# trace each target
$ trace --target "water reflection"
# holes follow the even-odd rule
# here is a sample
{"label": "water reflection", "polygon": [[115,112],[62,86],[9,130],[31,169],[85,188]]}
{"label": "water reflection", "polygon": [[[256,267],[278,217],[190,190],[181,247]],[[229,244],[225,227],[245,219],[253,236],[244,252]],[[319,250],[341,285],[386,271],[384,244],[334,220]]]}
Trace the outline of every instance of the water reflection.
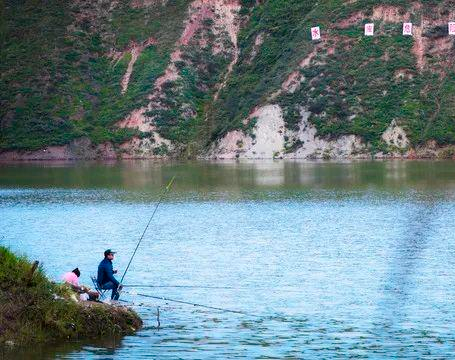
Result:
{"label": "water reflection", "polygon": [[71,359],[70,353],[76,354],[81,351],[92,353],[92,356],[102,359],[112,358],[116,350],[122,346],[122,339],[117,337],[109,337],[102,339],[96,339],[89,341],[74,341],[65,343],[61,343],[50,346],[48,345],[37,345],[35,344],[31,347],[21,348],[13,347],[0,347],[0,359],[22,360],[49,359],[58,359],[60,358]]}
{"label": "water reflection", "polygon": [[420,353],[415,348],[415,337],[422,336],[423,345],[432,340],[425,335],[431,332],[431,327],[437,324],[441,325],[438,315],[434,316],[432,305],[427,304],[427,297],[431,291],[423,290],[421,282],[430,281],[421,271],[427,266],[426,250],[432,246],[432,239],[435,233],[438,214],[438,204],[430,197],[416,195],[414,201],[408,205],[401,228],[402,233],[393,243],[395,244],[386,260],[389,265],[383,289],[383,298],[378,301],[379,315],[375,331],[381,344],[382,343],[390,344],[389,356],[400,357],[413,357]]}
{"label": "water reflection", "polygon": [[151,189],[161,186],[173,175],[178,176],[177,188],[183,191],[212,191],[220,188],[240,191],[245,188],[291,188],[296,187],[333,189],[331,188],[364,189],[372,186],[378,188],[407,188],[412,187],[455,188],[455,162],[412,162],[408,161],[329,163],[286,161],[240,162],[228,162],[224,163],[210,162],[176,163],[166,164],[144,161],[125,161],[123,162],[97,163],[64,163],[50,167],[43,163],[23,164],[0,164],[0,185],[4,187],[67,188],[112,188],[128,190]]}

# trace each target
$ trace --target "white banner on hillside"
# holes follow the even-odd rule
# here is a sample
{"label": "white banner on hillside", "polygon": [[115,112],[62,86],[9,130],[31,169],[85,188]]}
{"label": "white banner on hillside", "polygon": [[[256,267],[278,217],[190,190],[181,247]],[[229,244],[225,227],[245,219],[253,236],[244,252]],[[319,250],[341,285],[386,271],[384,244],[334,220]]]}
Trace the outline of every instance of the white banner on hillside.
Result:
{"label": "white banner on hillside", "polygon": [[404,23],[403,26],[403,35],[411,35],[412,37],[412,30],[413,24],[411,23]]}
{"label": "white banner on hillside", "polygon": [[312,40],[317,40],[321,39],[321,35],[320,28],[319,26],[315,27],[312,27],[311,30],[311,36]]}
{"label": "white banner on hillside", "polygon": [[448,25],[448,31],[449,35],[455,35],[455,22],[449,22]]}
{"label": "white banner on hillside", "polygon": [[373,36],[374,34],[374,23],[369,23],[365,24],[365,36]]}

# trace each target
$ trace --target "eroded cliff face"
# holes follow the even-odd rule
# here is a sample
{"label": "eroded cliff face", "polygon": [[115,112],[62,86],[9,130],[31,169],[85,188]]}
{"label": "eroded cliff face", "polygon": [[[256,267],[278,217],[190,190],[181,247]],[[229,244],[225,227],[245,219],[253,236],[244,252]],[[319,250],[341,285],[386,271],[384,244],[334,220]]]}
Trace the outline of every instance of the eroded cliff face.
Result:
{"label": "eroded cliff face", "polygon": [[275,158],[298,159],[329,159],[352,158],[369,158],[368,149],[360,137],[353,135],[346,135],[333,140],[325,139],[317,136],[317,130],[308,120],[310,113],[302,108],[301,115],[297,130],[286,129],[281,107],[277,105],[267,105],[258,109],[250,116],[255,125],[250,134],[246,134],[238,130],[230,132],[217,143],[209,153],[209,157],[220,159],[268,159]]}
{"label": "eroded cliff face", "polygon": [[[250,1],[230,0],[134,0],[123,2],[99,0],[92,3],[77,1],[65,9],[68,20],[62,29],[55,25],[55,39],[64,43],[63,50],[51,50],[52,57],[58,64],[53,71],[46,63],[34,98],[22,92],[18,69],[1,73],[6,85],[1,89],[5,105],[1,113],[0,159],[154,158],[193,157],[226,159],[261,158],[323,159],[385,157],[453,157],[455,153],[455,91],[455,37],[447,34],[447,23],[455,20],[455,6],[448,0],[437,3],[396,1],[387,5],[380,2],[364,5],[354,0],[345,3],[289,0]],[[322,26],[322,39],[314,43],[309,37],[309,28],[314,25]],[[363,37],[363,25],[366,21],[375,23],[375,37]],[[401,36],[402,22],[414,23],[413,37]],[[14,48],[12,42],[5,47],[5,55]],[[24,10],[13,6],[11,11]],[[51,21],[58,15],[51,13]]]}

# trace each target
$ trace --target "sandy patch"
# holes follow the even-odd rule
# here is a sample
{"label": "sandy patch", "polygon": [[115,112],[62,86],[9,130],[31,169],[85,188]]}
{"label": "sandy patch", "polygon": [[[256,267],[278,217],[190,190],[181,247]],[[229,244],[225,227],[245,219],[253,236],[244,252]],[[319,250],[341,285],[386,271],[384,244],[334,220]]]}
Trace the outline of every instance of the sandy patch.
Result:
{"label": "sandy patch", "polygon": [[282,90],[289,93],[293,93],[297,90],[304,78],[300,71],[293,71],[288,77],[282,85]]}
{"label": "sandy patch", "polygon": [[336,24],[336,27],[342,29],[348,28],[361,22],[365,17],[364,13],[360,11],[352,14],[347,18],[340,21]]}
{"label": "sandy patch", "polygon": [[299,63],[299,66],[302,68],[308,67],[313,59],[316,57],[318,49],[318,47],[315,47],[311,53]]}
{"label": "sandy patch", "polygon": [[130,128],[137,129],[143,132],[154,131],[154,126],[150,122],[150,120],[144,115],[148,108],[141,108],[135,110],[131,112],[129,116],[123,120],[119,121],[116,125],[121,128]]}
{"label": "sandy patch", "polygon": [[391,23],[396,23],[410,20],[410,13],[403,13],[403,9],[399,7],[387,5],[381,5],[373,8],[373,12],[372,19],[375,20],[380,20]]}
{"label": "sandy patch", "polygon": [[251,52],[249,60],[248,59],[249,63],[253,63],[252,62],[259,52],[260,50],[260,48],[263,43],[265,39],[265,37],[264,33],[261,32],[256,36],[252,51]]}
{"label": "sandy patch", "polygon": [[413,29],[414,43],[412,49],[412,51],[416,58],[417,68],[421,70],[425,65],[425,41],[422,35],[422,30],[424,25],[424,21],[422,18],[422,26],[414,26]]}

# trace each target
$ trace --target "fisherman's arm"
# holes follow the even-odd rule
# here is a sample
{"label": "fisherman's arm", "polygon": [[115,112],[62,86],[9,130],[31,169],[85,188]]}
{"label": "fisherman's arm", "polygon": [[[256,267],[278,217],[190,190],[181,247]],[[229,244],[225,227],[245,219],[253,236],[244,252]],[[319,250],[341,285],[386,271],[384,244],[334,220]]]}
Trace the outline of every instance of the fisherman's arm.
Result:
{"label": "fisherman's arm", "polygon": [[112,266],[106,266],[106,274],[107,278],[111,281],[116,285],[119,285],[119,281],[114,277],[114,272],[112,268]]}

